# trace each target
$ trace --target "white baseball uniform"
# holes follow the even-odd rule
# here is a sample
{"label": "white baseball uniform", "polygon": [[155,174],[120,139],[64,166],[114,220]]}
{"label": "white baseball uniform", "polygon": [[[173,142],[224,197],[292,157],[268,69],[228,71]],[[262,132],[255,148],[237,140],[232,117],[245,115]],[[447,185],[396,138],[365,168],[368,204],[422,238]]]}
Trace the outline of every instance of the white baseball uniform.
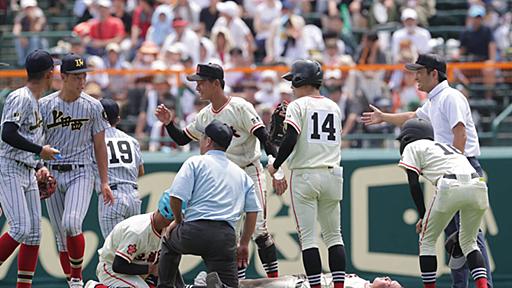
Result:
{"label": "white baseball uniform", "polygon": [[423,227],[419,238],[420,250],[420,255],[436,255],[435,244],[440,234],[458,210],[460,212],[460,226],[459,239],[462,251],[466,257],[471,251],[478,250],[477,241],[477,233],[486,210],[489,206],[486,183],[482,181],[465,156],[458,150],[451,145],[443,144],[429,140],[417,140],[407,145],[404,150],[400,161],[399,166],[422,175],[437,188],[436,194],[430,203],[422,223]]}
{"label": "white baseball uniform", "polygon": [[342,198],[342,191],[343,177],[340,165],[341,155],[340,147],[341,143],[341,113],[338,105],[331,100],[322,96],[305,96],[291,102],[288,106],[284,122],[288,129],[295,129],[299,136],[294,149],[288,159],[288,166],[291,170],[290,183],[290,190],[294,214],[301,242],[302,250],[318,247],[316,236],[316,214],[321,226],[323,240],[327,247],[343,244],[341,233],[340,212],[340,202]]}
{"label": "white baseball uniform", "polygon": [[263,209],[263,213],[258,213],[258,216],[254,238],[268,233],[266,223],[266,183],[265,174],[260,161],[261,153],[260,143],[257,137],[252,134],[256,129],[265,126],[253,106],[241,97],[230,97],[227,103],[217,111],[214,110],[211,103],[200,111],[197,115],[194,121],[187,126],[184,131],[190,138],[198,141],[202,135],[205,128],[214,118],[232,127],[235,131],[232,141],[226,152],[226,156],[245,171],[251,178],[254,182],[256,191]]}
{"label": "white baseball uniform", "polygon": [[44,125],[46,140],[48,144],[58,149],[63,159],[48,161],[48,168],[57,181],[57,190],[51,197],[46,200],[50,220],[55,233],[59,251],[67,251],[66,244],[66,236],[74,236],[82,233],[82,223],[88,209],[94,186],[95,177],[93,172],[96,168],[93,163],[93,136],[109,127],[101,102],[82,92],[79,98],[72,102],[67,102],[58,96],[62,92],[58,91],[39,100],[40,107]]}
{"label": "white baseball uniform", "polygon": [[98,250],[99,258],[96,274],[100,282],[111,287],[129,287],[140,288],[149,287],[141,276],[120,274],[116,273],[112,270],[112,266],[115,256],[121,257],[130,263],[139,264],[149,264],[153,263],[160,253],[160,236],[153,227],[153,212],[145,214],[136,215],[122,221],[117,225],[113,229],[106,239],[102,248]]}
{"label": "white baseball uniform", "polygon": [[137,182],[139,172],[139,168],[143,163],[140,146],[137,140],[118,129],[113,127],[110,127],[105,130],[105,141],[107,146],[108,160],[108,178],[110,186],[115,198],[115,202],[111,205],[105,205],[102,197],[98,197],[99,217],[101,231],[104,238],[111,232],[115,225],[125,219],[135,215],[140,214],[141,206],[141,201],[139,197]]}
{"label": "white baseball uniform", "polygon": [[[34,169],[38,161],[33,153],[15,148],[0,140],[0,170],[3,174],[0,178],[0,201],[10,227],[8,232],[11,237],[18,242],[30,245],[39,245],[41,236],[40,222],[41,218],[41,206],[38,188]],[[4,105],[0,127],[7,122],[12,122],[19,127],[18,132],[22,137],[35,144],[42,144],[43,134],[42,122],[38,102],[27,87],[22,87],[9,94]]]}

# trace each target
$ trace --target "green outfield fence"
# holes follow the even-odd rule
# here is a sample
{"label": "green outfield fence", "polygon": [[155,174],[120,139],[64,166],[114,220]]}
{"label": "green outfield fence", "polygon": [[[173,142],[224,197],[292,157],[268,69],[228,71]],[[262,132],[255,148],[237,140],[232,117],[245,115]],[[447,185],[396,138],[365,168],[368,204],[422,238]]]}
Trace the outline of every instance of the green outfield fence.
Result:
{"label": "green outfield fence", "polygon": [[[418,248],[414,225],[418,217],[410,196],[404,172],[396,166],[399,156],[396,150],[366,149],[362,150],[344,150],[342,154],[344,171],[344,196],[341,215],[347,255],[347,273],[354,273],[369,279],[381,275],[388,275],[402,282],[405,287],[421,287],[421,283],[417,256]],[[511,218],[509,214],[512,197],[509,183],[512,148],[484,148],[480,159],[488,179],[491,208],[486,215],[482,227],[486,233],[490,251],[495,287],[501,288],[512,287],[512,266],[510,262],[510,245],[512,241]],[[298,240],[290,204],[289,191],[282,198],[269,190],[268,204],[269,228],[274,237],[278,249],[280,274],[303,273]],[[191,154],[144,153],[146,174],[139,181],[140,193],[143,199],[143,213],[154,210],[160,195],[171,183],[181,165]],[[49,222],[45,205],[43,205],[42,229],[43,233],[38,265],[33,284],[34,287],[67,287],[60,266],[54,238]],[[86,241],[86,254],[84,258],[84,276],[86,280],[93,278],[98,260],[96,251],[103,243],[97,219],[97,196],[93,197],[84,225]],[[16,280],[16,255],[12,255],[0,268],[0,287],[14,287]],[[183,257],[181,268],[187,282],[191,282],[196,274],[204,268],[199,257]],[[439,287],[449,287],[450,279],[441,240],[438,244],[438,263]],[[251,251],[251,264],[247,274],[248,278],[263,277],[264,273],[253,245]],[[434,187],[425,184],[426,200],[431,199]],[[324,249],[321,253],[325,272],[328,268],[326,253]],[[2,232],[7,231],[8,226],[3,215],[0,221]]]}

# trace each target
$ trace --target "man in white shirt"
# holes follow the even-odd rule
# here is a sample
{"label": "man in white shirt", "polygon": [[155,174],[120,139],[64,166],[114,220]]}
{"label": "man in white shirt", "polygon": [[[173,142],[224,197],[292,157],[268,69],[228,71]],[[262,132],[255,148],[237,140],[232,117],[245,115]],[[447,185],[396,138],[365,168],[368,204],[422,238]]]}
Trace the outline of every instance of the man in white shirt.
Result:
{"label": "man in white shirt", "polygon": [[409,41],[412,42],[413,48],[420,54],[428,53],[431,52],[431,47],[429,46],[429,42],[431,38],[430,32],[423,28],[417,26],[417,20],[418,16],[416,11],[410,8],[403,9],[401,16],[401,20],[404,26],[404,27],[400,29],[395,31],[392,36],[391,45],[392,51],[393,61],[397,62],[399,58],[400,52],[400,44],[405,41]]}

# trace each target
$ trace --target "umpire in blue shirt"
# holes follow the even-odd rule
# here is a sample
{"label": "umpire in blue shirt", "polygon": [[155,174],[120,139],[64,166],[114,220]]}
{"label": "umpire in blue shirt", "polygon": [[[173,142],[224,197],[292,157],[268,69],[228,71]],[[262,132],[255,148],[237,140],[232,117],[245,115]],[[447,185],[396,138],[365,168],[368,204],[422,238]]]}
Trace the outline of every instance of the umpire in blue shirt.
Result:
{"label": "umpire in blue shirt", "polygon": [[[201,156],[195,156],[188,159],[183,165],[176,176],[170,190],[172,211],[175,216],[175,224],[171,226],[171,231],[163,238],[159,266],[159,283],[157,287],[174,287],[181,255],[186,254],[201,256],[207,268],[208,274],[207,283],[211,275],[229,287],[238,287],[237,264],[248,264],[248,245],[255,228],[257,213],[261,211],[261,206],[256,196],[252,179],[238,166],[226,158],[225,151],[229,146],[233,136],[232,129],[225,124],[217,120],[213,120],[206,128],[200,142],[200,148]],[[245,211],[246,215],[242,234],[238,247],[235,226]],[[183,216],[181,208],[184,201],[186,208]]]}

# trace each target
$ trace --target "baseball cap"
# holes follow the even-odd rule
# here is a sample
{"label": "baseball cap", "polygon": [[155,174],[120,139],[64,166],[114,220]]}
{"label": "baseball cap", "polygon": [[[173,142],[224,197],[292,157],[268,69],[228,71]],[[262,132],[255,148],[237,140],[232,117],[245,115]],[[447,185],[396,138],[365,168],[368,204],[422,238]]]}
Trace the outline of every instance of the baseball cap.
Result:
{"label": "baseball cap", "polygon": [[180,18],[175,18],[172,23],[172,27],[174,28],[181,27],[186,27],[188,25],[188,21],[185,20]]}
{"label": "baseball cap", "polygon": [[91,69],[87,68],[85,59],[78,55],[73,53],[71,53],[63,57],[62,62],[61,69],[61,73],[72,74],[76,74],[83,73],[91,71]]}
{"label": "baseball cap", "polygon": [[435,69],[439,72],[445,74],[446,74],[446,62],[441,56],[434,54],[420,54],[418,57],[417,61],[414,63],[410,63],[405,65],[406,69],[410,71],[417,71],[424,68],[428,68]]}
{"label": "baseball cap", "polygon": [[198,64],[196,70],[196,74],[186,76],[187,80],[191,81],[195,81],[212,79],[216,79],[223,80],[224,78],[224,72],[221,66],[217,64],[211,63],[207,63],[209,64]]}
{"label": "baseball cap", "polygon": [[95,3],[99,4],[97,5],[103,7],[107,8],[109,8],[113,5],[112,4],[111,0],[99,0]]}
{"label": "baseball cap", "polygon": [[412,19],[417,20],[417,12],[414,10],[410,8],[407,8],[403,10],[401,16],[401,20],[404,21],[407,19]]}
{"label": "baseball cap", "polygon": [[221,13],[224,13],[230,16],[231,17],[235,17],[238,15],[239,11],[239,6],[233,1],[229,1],[225,2],[220,2],[216,4],[216,6],[217,10]]}
{"label": "baseball cap", "polygon": [[119,53],[121,49],[118,43],[112,42],[113,43],[109,43],[106,47],[106,51],[110,52],[111,51],[118,53]]}
{"label": "baseball cap", "polygon": [[472,5],[469,10],[468,13],[469,16],[473,18],[478,17],[484,17],[486,12],[484,7],[480,5]]}
{"label": "baseball cap", "polygon": [[24,9],[30,7],[36,7],[37,5],[37,1],[35,0],[22,0],[20,4],[21,8]]}
{"label": "baseball cap", "polygon": [[100,100],[106,114],[108,122],[111,123],[115,123],[119,116],[119,106],[114,100],[105,98]]}
{"label": "baseball cap", "polygon": [[205,134],[210,138],[216,143],[225,148],[229,146],[233,136],[233,132],[231,128],[226,124],[219,121],[219,120],[213,119],[205,128]]}
{"label": "baseball cap", "polygon": [[60,64],[60,61],[54,60],[51,56],[49,52],[42,50],[38,49],[30,53],[27,57],[25,63],[25,68],[28,73],[37,73],[45,71],[51,68],[52,66]]}

